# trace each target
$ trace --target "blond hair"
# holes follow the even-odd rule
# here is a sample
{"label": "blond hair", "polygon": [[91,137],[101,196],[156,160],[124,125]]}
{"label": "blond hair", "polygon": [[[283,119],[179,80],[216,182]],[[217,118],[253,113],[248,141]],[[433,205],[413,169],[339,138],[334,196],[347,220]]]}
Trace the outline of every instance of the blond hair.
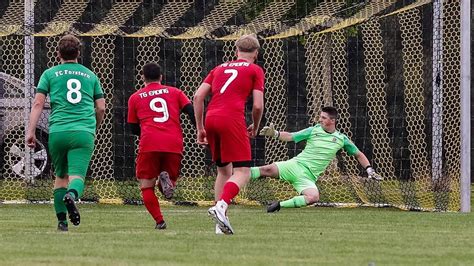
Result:
{"label": "blond hair", "polygon": [[248,35],[244,35],[239,38],[236,42],[235,44],[238,50],[242,52],[254,52],[260,48],[260,45],[258,39],[257,39],[255,34],[250,34]]}

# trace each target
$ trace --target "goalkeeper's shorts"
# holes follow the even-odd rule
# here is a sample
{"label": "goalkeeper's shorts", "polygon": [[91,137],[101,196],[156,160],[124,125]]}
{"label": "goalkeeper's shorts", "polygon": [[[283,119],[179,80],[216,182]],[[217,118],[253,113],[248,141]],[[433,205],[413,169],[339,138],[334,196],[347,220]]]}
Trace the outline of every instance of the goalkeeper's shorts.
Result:
{"label": "goalkeeper's shorts", "polygon": [[310,170],[304,166],[298,163],[296,160],[291,159],[289,160],[275,163],[278,169],[280,179],[284,180],[290,183],[297,191],[300,194],[305,190],[310,188],[317,189],[316,183],[315,185],[316,180]]}
{"label": "goalkeeper's shorts", "polygon": [[79,176],[83,178],[86,176],[88,168],[92,155],[94,147],[94,134],[86,131],[63,131],[51,133],[49,135],[48,147],[55,173],[55,176],[62,178],[69,176]]}
{"label": "goalkeeper's shorts", "polygon": [[139,152],[137,156],[136,163],[136,175],[137,179],[150,179],[157,178],[162,171],[167,171],[174,187],[178,178],[181,165],[182,156],[181,154],[165,152]]}
{"label": "goalkeeper's shorts", "polygon": [[233,162],[242,162],[251,161],[251,153],[250,142],[247,131],[245,121],[244,119],[230,119],[227,117],[211,116],[206,118],[205,123],[206,135],[211,152],[213,161],[218,161],[219,159],[222,163]]}

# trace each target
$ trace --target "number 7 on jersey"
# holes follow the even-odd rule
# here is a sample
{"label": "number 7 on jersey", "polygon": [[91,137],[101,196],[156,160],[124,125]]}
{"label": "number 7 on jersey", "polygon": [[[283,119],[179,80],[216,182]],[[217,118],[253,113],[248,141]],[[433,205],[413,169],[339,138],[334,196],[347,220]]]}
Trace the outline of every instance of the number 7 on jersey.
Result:
{"label": "number 7 on jersey", "polygon": [[220,90],[221,95],[223,93],[224,93],[227,88],[236,78],[238,74],[238,71],[235,69],[226,69],[225,68],[224,73],[228,74],[232,74],[231,75],[225,83]]}

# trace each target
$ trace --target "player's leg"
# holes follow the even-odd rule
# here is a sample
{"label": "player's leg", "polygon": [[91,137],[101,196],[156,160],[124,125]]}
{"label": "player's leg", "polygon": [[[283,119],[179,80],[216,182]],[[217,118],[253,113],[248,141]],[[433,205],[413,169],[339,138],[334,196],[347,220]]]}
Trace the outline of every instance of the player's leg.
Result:
{"label": "player's leg", "polygon": [[280,206],[284,208],[297,208],[306,206],[315,203],[320,200],[319,199],[319,192],[317,188],[314,183],[310,185],[312,186],[314,185],[314,187],[310,187],[308,185],[308,188],[304,189],[302,193],[298,196],[296,196],[291,199],[280,202]]}
{"label": "player's leg", "polygon": [[49,152],[52,160],[52,164],[55,171],[54,174],[55,178],[53,190],[54,208],[58,222],[58,227],[56,228],[60,231],[68,231],[67,213],[67,209],[64,203],[63,199],[66,194],[67,190],[68,181],[67,170],[67,147],[63,144],[62,133],[50,133],[49,136]]}
{"label": "player's leg", "polygon": [[[247,133],[245,122],[239,119],[235,120],[228,120],[223,121],[222,130],[220,135],[221,141],[220,146],[222,147],[220,153],[222,162],[232,162],[232,166],[233,170],[232,174],[224,185],[222,195],[220,199],[224,199],[228,203],[238,194],[238,190],[249,182],[250,178],[251,152],[250,142]],[[228,192],[226,189],[228,187]]]}
{"label": "player's leg", "polygon": [[233,172],[223,186],[221,195],[215,206],[209,209],[209,214],[213,216],[214,219],[222,231],[226,234],[233,234],[233,230],[226,214],[228,206],[234,197],[238,194],[241,187],[248,183],[250,179],[250,171],[251,155],[250,142],[248,138],[245,121],[240,119],[224,119],[219,122],[219,127],[216,127],[216,131],[219,138],[219,151],[220,157],[218,157],[223,163],[228,162],[232,162]]}
{"label": "player's leg", "polygon": [[[214,205],[218,202],[220,198],[225,184],[228,180],[232,174],[232,164],[230,163],[223,163],[219,160],[216,161],[217,171],[217,175],[216,180],[214,186]],[[224,234],[224,233],[220,228],[219,224],[216,224],[215,233],[218,234]],[[228,220],[227,214],[226,216],[227,220]]]}
{"label": "player's leg", "polygon": [[75,131],[73,132],[65,132],[68,138],[67,143],[69,143],[70,148],[67,154],[69,182],[67,192],[63,199],[69,214],[70,221],[75,225],[80,225],[80,214],[75,202],[81,198],[84,192],[85,184],[85,178],[92,155],[94,147],[94,134],[84,131]]}
{"label": "player's leg", "polygon": [[224,201],[228,204],[232,201],[232,199],[236,197],[241,188],[245,186],[249,182],[250,178],[250,169],[248,166],[251,162],[234,162],[233,174],[231,176],[225,184],[220,199]]}
{"label": "player's leg", "polygon": [[[210,151],[212,156],[212,160],[216,163],[217,169],[217,173],[216,180],[214,184],[214,199],[216,204],[219,199],[222,193],[223,187],[225,183],[232,174],[232,165],[229,163],[222,163],[221,159],[221,149],[220,142],[221,144],[220,133],[220,121],[214,117],[207,117],[205,121],[206,132]],[[218,220],[216,211],[215,206],[208,209],[208,213],[214,220],[216,222],[215,227],[215,234],[224,234],[221,228],[223,223]],[[225,218],[227,218],[225,212],[224,214]]]}
{"label": "player's leg", "polygon": [[319,191],[316,185],[315,185],[316,187],[312,188],[308,188],[304,190],[303,190],[302,194],[304,195],[307,206],[315,203],[319,201],[320,197],[320,195]]}
{"label": "player's leg", "polygon": [[270,204],[267,208],[267,212],[273,212],[278,211],[282,208],[297,208],[302,207],[319,200],[319,193],[315,184],[315,180],[313,176],[309,170],[305,167],[300,165],[294,160],[289,160],[282,162],[277,162],[276,164],[279,170],[280,176],[281,179],[286,181],[293,185],[299,195],[287,200],[279,202],[277,201]]}
{"label": "player's leg", "polygon": [[63,199],[66,194],[67,190],[68,181],[67,177],[65,178],[55,177],[54,186],[53,196],[54,198],[54,207],[58,221],[58,228],[57,226],[58,231],[68,231],[67,213],[67,209]]}
{"label": "player's leg", "polygon": [[69,177],[68,194],[70,194],[73,200],[77,200],[83,196],[85,186],[84,182],[90,162],[92,155],[94,147],[94,135],[91,133],[83,131],[76,131],[74,132],[66,132],[69,136],[70,148],[67,155],[68,161],[68,173]]}
{"label": "player's leg", "polygon": [[232,165],[234,166],[233,173],[225,184],[223,188],[222,193],[213,210],[210,209],[211,213],[215,218],[221,230],[226,234],[233,234],[233,230],[230,224],[230,222],[227,216],[227,210],[228,206],[233,199],[239,194],[240,188],[244,186],[249,182],[250,178],[250,169],[248,166],[250,165],[250,161],[246,161],[244,162],[233,162]]}
{"label": "player's leg", "polygon": [[149,179],[138,179],[141,191],[143,202],[147,210],[156,222],[155,229],[160,229],[158,230],[166,229],[167,226],[162,214],[161,211],[158,199],[155,194],[154,185],[155,187],[156,178]]}
{"label": "player's leg", "polygon": [[230,163],[223,163],[219,160],[216,161],[217,171],[217,175],[216,180],[214,185],[215,197],[215,202],[217,202],[220,198],[222,194],[223,188],[225,184],[229,179],[232,174],[232,164]]}
{"label": "player's leg", "polygon": [[217,173],[216,180],[214,186],[214,199],[216,203],[220,198],[224,185],[232,174],[232,165],[228,162],[222,162],[222,151],[228,147],[222,146],[223,142],[222,136],[226,136],[226,133],[222,131],[225,126],[224,121],[222,119],[214,117],[206,117],[205,123],[207,138],[213,162],[215,162],[217,167]]}
{"label": "player's leg", "polygon": [[80,223],[80,214],[75,202],[80,198],[79,193],[82,193],[84,189],[84,181],[82,177],[73,175],[74,176],[69,176],[69,182],[68,188],[63,198],[63,201],[67,209],[69,216],[69,220],[77,227]]}
{"label": "player's leg", "polygon": [[141,191],[143,202],[147,210],[156,222],[155,229],[166,229],[166,224],[162,215],[158,199],[155,194],[155,188],[156,178],[160,172],[160,167],[159,153],[155,152],[144,152],[138,154],[136,162],[136,174],[139,184]]}
{"label": "player's leg", "polygon": [[168,200],[172,198],[176,185],[177,180],[179,176],[179,172],[181,165],[182,155],[176,153],[162,152],[160,154],[161,168],[159,176],[159,180],[158,185],[159,189],[165,197]]}
{"label": "player's leg", "polygon": [[250,168],[251,174],[251,180],[256,180],[260,178],[261,177],[272,177],[276,178],[279,177],[279,173],[278,168],[275,163],[271,164],[258,167],[252,167]]}

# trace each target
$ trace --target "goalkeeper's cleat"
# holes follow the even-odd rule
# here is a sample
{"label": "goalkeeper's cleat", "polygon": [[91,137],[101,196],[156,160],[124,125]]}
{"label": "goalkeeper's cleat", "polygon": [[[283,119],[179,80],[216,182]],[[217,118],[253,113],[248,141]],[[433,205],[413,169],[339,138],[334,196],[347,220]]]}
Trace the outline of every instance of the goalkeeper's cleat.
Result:
{"label": "goalkeeper's cleat", "polygon": [[80,223],[80,215],[78,210],[75,204],[74,199],[71,195],[70,193],[66,193],[66,194],[63,199],[64,202],[68,211],[69,217],[70,220],[73,225],[78,226]]}
{"label": "goalkeeper's cleat", "polygon": [[214,220],[215,222],[224,234],[228,235],[233,234],[233,230],[227,217],[226,218],[227,203],[222,200],[219,200],[214,207],[209,208],[208,213]]}
{"label": "goalkeeper's cleat", "polygon": [[169,176],[168,172],[164,171],[160,173],[159,178],[159,182],[160,182],[163,194],[167,200],[171,199],[173,196],[175,187],[173,185]]}
{"label": "goalkeeper's cleat", "polygon": [[58,224],[57,229],[58,231],[67,232],[68,230],[68,224],[62,221],[61,220]]}
{"label": "goalkeeper's cleat", "polygon": [[278,212],[280,209],[280,202],[278,201],[274,201],[276,202],[273,202],[267,206],[267,212],[269,213],[274,212]]}
{"label": "goalkeeper's cleat", "polygon": [[164,220],[156,224],[155,229],[159,230],[163,230],[167,228],[167,225],[165,221]]}

